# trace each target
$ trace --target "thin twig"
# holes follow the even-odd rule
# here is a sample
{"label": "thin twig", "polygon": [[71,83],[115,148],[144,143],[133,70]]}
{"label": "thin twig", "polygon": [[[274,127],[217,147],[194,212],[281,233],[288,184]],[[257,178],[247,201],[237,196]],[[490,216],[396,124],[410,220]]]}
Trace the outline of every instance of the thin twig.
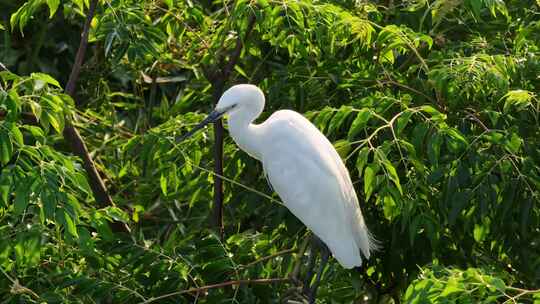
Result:
{"label": "thin twig", "polygon": [[408,90],[424,97],[432,103],[435,104],[437,104],[437,102],[431,97],[411,87],[400,83],[390,79],[388,80],[380,81],[379,83],[383,85],[385,84],[389,84],[397,86]]}
{"label": "thin twig", "polygon": [[272,259],[279,256],[286,255],[292,253],[296,251],[296,248],[291,248],[293,249],[288,249],[279,251],[275,253],[258,259],[254,261],[247,264],[243,265],[240,266],[240,269],[244,269],[252,266],[259,263]]}
{"label": "thin twig", "polygon": [[258,284],[267,284],[287,282],[291,280],[288,278],[272,278],[268,279],[252,279],[236,280],[224,282],[216,284],[208,285],[196,288],[192,288],[170,293],[156,297],[151,298],[139,304],[146,304],[154,302],[163,299],[183,294],[194,293],[198,294],[205,291],[212,289],[221,288],[229,286],[237,285]]}
{"label": "thin twig", "polygon": [[5,71],[9,72],[9,71],[5,65],[1,62],[0,63],[0,69],[1,71]]}
{"label": "thin twig", "polygon": [[0,270],[12,283],[13,284],[10,291],[13,294],[29,294],[36,299],[41,299],[41,297],[36,293],[32,290],[20,284],[18,279],[17,278],[13,278],[6,273],[2,267],[0,267]]}
{"label": "thin twig", "polygon": [[468,118],[475,121],[476,122],[484,129],[484,131],[489,132],[491,131],[472,111],[466,111],[467,115],[468,113],[467,118]]}

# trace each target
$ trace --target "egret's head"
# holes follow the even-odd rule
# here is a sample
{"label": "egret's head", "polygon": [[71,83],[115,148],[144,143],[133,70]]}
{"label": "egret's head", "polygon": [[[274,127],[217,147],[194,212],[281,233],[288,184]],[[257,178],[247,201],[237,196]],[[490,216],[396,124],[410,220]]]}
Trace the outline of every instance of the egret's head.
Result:
{"label": "egret's head", "polygon": [[248,118],[253,119],[260,115],[264,107],[265,101],[264,94],[257,86],[248,84],[240,84],[232,87],[225,91],[219,100],[215,108],[204,120],[183,136],[177,139],[177,143],[191,136],[198,130],[202,128],[206,125],[214,122],[220,119],[224,114],[239,115],[243,114]]}
{"label": "egret's head", "polygon": [[232,87],[225,91],[219,100],[215,108],[215,111],[221,113],[221,115],[228,114],[239,111],[248,112],[253,112],[254,115],[258,116],[263,110],[265,101],[264,94],[257,86],[249,84],[240,84]]}

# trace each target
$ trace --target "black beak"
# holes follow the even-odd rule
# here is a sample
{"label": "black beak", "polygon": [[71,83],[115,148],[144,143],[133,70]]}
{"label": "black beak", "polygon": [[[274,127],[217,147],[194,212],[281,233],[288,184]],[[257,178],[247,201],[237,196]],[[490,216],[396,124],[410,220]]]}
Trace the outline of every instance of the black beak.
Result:
{"label": "black beak", "polygon": [[176,139],[176,142],[179,143],[190,137],[196,133],[196,132],[204,127],[210,123],[212,123],[216,121],[221,118],[221,117],[226,111],[221,112],[213,110],[202,122],[201,122],[192,129],[187,133],[180,137]]}

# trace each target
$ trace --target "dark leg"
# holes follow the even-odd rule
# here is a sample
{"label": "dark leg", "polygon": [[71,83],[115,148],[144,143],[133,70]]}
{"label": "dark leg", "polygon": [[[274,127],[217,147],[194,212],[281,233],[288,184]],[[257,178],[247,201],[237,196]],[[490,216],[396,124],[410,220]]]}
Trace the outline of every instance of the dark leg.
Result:
{"label": "dark leg", "polygon": [[328,261],[330,253],[328,248],[324,243],[320,242],[321,263],[320,263],[318,271],[316,276],[316,280],[312,287],[311,285],[309,296],[308,294],[308,300],[310,304],[315,303],[316,295],[319,284],[325,267]]}
{"label": "dark leg", "polygon": [[305,295],[309,294],[310,287],[313,276],[313,272],[315,264],[316,257],[317,251],[317,246],[314,240],[313,239],[317,237],[313,235],[311,244],[310,248],[309,261],[308,263],[307,270],[304,280],[303,288]]}
{"label": "dark leg", "polygon": [[288,303],[291,301],[301,299],[301,302],[297,303],[307,303],[304,296],[303,287],[303,283],[301,277],[301,270],[305,262],[304,255],[310,244],[311,237],[307,236],[309,237],[305,237],[302,243],[299,248],[298,258],[292,272],[289,275],[289,277],[294,286],[288,289],[281,298],[281,303]]}
{"label": "dark leg", "polygon": [[303,257],[309,243],[309,238],[306,238],[300,247],[299,256],[298,260],[294,268],[292,273],[289,276],[295,285],[300,285],[300,281],[298,278],[303,261]]}
{"label": "dark leg", "polygon": [[[316,236],[312,234],[310,238],[306,238],[301,247],[300,246],[299,258],[292,272],[289,276],[291,280],[296,286],[288,290],[282,299],[285,304],[291,299],[301,299],[302,303],[315,303],[317,290],[321,280],[324,269],[328,261],[330,254],[328,247]],[[301,272],[300,269],[304,261],[302,257],[307,249],[308,243],[310,246],[310,251],[304,279],[298,278]],[[311,283],[315,274],[314,268],[317,262],[317,255],[321,254],[321,260],[316,273],[315,281],[312,285]]]}

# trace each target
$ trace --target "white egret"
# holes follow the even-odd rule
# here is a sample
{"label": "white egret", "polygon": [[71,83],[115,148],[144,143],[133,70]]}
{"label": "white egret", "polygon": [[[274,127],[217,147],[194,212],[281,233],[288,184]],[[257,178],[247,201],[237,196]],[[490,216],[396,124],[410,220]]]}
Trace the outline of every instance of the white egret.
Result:
{"label": "white egret", "polygon": [[[319,238],[326,244],[334,257],[345,269],[362,265],[362,257],[369,258],[376,245],[366,226],[350,176],[341,158],[331,143],[312,123],[299,113],[289,110],[281,110],[274,113],[262,124],[253,124],[254,120],[262,113],[265,103],[264,93],[256,86],[247,84],[234,85],[224,93],[213,111],[204,121],[182,138],[186,138],[205,125],[218,119],[224,115],[228,116],[229,133],[239,147],[253,157],[261,161],[267,178],[288,209],[297,217]],[[322,268],[320,268],[315,285],[320,279]]]}

